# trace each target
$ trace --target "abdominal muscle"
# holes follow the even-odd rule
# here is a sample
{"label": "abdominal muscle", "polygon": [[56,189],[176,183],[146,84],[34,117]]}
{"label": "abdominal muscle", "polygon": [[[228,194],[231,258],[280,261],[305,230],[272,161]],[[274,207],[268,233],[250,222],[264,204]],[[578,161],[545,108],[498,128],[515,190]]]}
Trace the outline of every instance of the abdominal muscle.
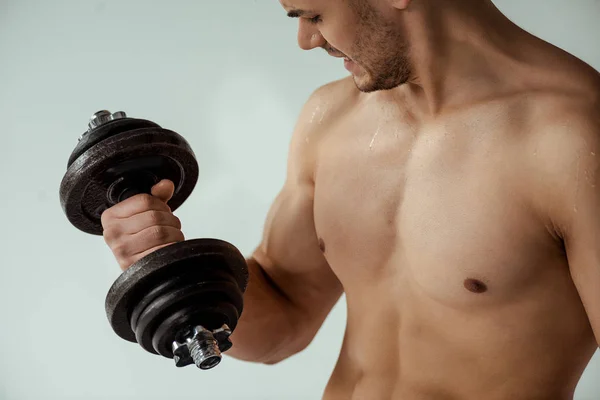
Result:
{"label": "abdominal muscle", "polygon": [[[380,280],[356,282],[346,289],[348,316],[347,328],[339,359],[324,395],[323,400],[409,400],[418,399],[495,400],[572,399],[576,385],[587,363],[595,351],[594,340],[577,297],[560,271],[542,279],[558,280],[564,282],[552,285],[542,282],[524,295],[515,296],[515,301],[479,304],[475,294],[471,304],[465,303],[458,307],[450,301],[445,304],[439,294],[434,298],[427,293],[427,285],[415,281],[411,273],[390,273]],[[562,288],[560,297],[550,291]]]}

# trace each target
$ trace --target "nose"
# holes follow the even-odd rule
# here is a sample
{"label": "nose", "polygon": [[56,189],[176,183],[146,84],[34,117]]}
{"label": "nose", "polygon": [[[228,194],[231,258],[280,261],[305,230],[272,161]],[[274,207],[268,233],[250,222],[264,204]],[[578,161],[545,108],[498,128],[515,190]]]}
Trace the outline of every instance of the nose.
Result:
{"label": "nose", "polygon": [[311,24],[305,19],[301,19],[299,23],[298,40],[299,47],[304,50],[310,50],[324,46],[326,42],[319,30],[315,25]]}

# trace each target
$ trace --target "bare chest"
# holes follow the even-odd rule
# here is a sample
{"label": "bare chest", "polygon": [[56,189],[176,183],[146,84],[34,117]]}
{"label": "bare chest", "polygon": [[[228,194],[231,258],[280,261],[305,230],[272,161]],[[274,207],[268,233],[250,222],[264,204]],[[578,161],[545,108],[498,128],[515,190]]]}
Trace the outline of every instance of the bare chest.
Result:
{"label": "bare chest", "polygon": [[509,295],[521,287],[530,286],[552,249],[548,234],[530,213],[518,175],[518,160],[508,136],[501,131],[502,127],[476,123],[455,122],[418,129],[402,118],[365,118],[365,123],[359,122],[360,114],[339,124],[322,143],[315,179],[315,225],[328,261],[346,288],[354,287],[379,280],[412,282],[431,296],[442,301],[468,302],[472,293],[487,293],[497,299]]}

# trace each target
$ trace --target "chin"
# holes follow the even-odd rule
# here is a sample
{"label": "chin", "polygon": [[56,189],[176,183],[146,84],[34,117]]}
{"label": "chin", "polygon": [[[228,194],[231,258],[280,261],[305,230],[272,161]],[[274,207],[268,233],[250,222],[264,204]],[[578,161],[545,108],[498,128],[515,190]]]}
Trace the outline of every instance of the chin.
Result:
{"label": "chin", "polygon": [[389,89],[376,84],[370,77],[358,77],[354,76],[354,81],[356,86],[358,90],[364,93],[370,93]]}
{"label": "chin", "polygon": [[355,84],[359,91],[366,93],[370,93],[380,91],[392,90],[408,82],[405,80],[398,82],[393,82],[388,79],[383,79],[379,80],[373,79],[369,74],[365,74],[361,76],[354,76],[354,80]]}
{"label": "chin", "polygon": [[373,81],[368,74],[364,73],[360,75],[353,75],[353,79],[356,86],[358,90],[365,93],[369,93],[377,90],[375,86],[373,85]]}

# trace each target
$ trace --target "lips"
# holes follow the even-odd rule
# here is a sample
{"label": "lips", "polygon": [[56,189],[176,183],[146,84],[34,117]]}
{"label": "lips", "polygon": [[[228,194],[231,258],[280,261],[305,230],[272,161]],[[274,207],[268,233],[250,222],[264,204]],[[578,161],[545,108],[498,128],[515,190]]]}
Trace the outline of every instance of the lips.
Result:
{"label": "lips", "polygon": [[324,50],[331,56],[335,58],[341,58],[346,57],[346,55],[333,48],[329,47],[323,47]]}
{"label": "lips", "polygon": [[334,54],[330,53],[331,56],[335,58],[342,58],[344,61],[351,62],[353,61],[347,56],[343,54]]}
{"label": "lips", "polygon": [[359,72],[358,66],[351,60],[348,58],[344,58],[344,65],[347,70],[353,74],[358,74]]}
{"label": "lips", "polygon": [[345,67],[350,70],[354,71],[356,69],[356,65],[353,61],[352,59],[342,53],[337,52],[330,49],[325,49],[329,55],[335,58],[342,58],[344,62]]}

